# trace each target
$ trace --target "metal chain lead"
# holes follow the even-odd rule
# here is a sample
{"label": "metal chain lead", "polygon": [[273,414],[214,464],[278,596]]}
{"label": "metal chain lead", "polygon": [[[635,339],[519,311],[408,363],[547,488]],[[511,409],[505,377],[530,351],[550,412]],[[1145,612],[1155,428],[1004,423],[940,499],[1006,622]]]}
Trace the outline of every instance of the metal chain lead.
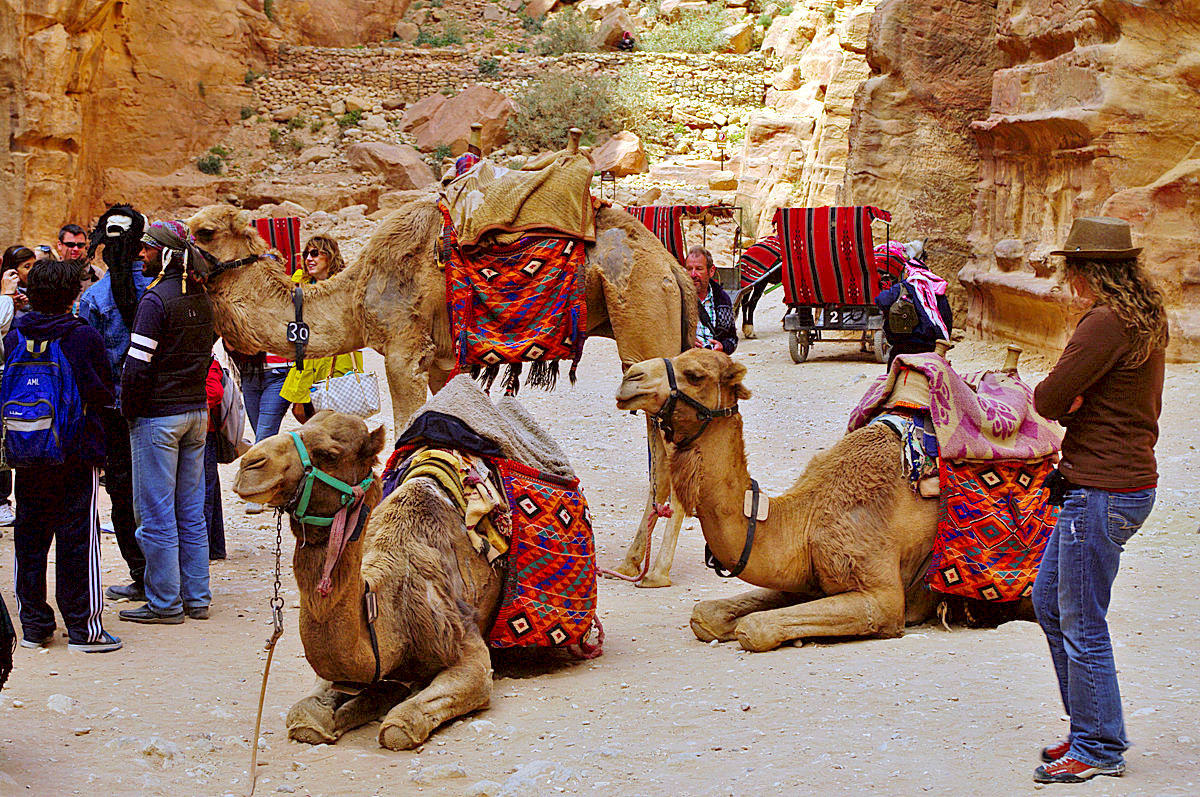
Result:
{"label": "metal chain lead", "polygon": [[281,586],[281,557],[282,535],[282,519],[283,513],[282,509],[275,509],[276,525],[274,582],[273,586],[274,594],[270,601],[272,611],[274,628],[271,637],[268,641],[267,646],[269,649],[283,633],[283,608],[284,602],[280,594]]}

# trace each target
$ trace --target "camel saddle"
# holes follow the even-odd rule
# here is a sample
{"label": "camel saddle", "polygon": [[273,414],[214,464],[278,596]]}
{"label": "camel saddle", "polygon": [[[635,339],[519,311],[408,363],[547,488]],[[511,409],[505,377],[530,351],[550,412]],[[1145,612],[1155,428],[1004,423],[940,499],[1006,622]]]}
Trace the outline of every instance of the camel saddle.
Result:
{"label": "camel saddle", "polygon": [[510,245],[527,236],[561,237],[590,243],[595,241],[595,207],[589,190],[594,168],[587,154],[563,151],[555,154],[545,166],[535,171],[520,171],[506,168],[489,159],[482,159],[444,187],[444,199],[461,249],[468,254],[481,249]]}

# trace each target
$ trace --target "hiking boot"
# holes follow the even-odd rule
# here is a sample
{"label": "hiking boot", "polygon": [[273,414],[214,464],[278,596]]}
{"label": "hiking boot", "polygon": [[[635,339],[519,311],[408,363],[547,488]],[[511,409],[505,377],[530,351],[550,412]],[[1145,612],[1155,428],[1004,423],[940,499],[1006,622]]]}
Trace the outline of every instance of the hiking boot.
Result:
{"label": "hiking boot", "polygon": [[125,585],[113,585],[105,589],[104,595],[107,600],[114,601],[145,601],[146,599],[143,586],[135,583]]}
{"label": "hiking boot", "polygon": [[195,606],[193,607],[185,607],[184,611],[187,617],[194,620],[205,620],[209,619],[209,606]]}
{"label": "hiking boot", "polygon": [[71,651],[93,653],[111,652],[122,648],[123,644],[120,638],[106,631],[105,631],[98,640],[91,642],[83,642],[79,643],[73,642],[68,642],[68,649]]}
{"label": "hiking boot", "polygon": [[28,649],[42,649],[51,643],[54,638],[54,631],[50,631],[47,635],[40,639],[36,639],[22,638],[20,642],[20,647]]}
{"label": "hiking boot", "polygon": [[139,608],[123,610],[118,613],[119,620],[149,624],[180,624],[184,622],[185,615],[182,610],[176,614],[161,614],[151,609],[148,604]]}
{"label": "hiking boot", "polygon": [[264,507],[261,503],[251,502],[247,502],[245,510],[246,514],[257,514],[264,511]]}
{"label": "hiking boot", "polygon": [[1035,771],[1033,779],[1038,783],[1079,783],[1084,782],[1098,775],[1120,777],[1125,771],[1125,763],[1103,766],[1093,766],[1077,760],[1069,755],[1065,755],[1054,762],[1038,767]]}
{"label": "hiking boot", "polygon": [[1070,739],[1042,748],[1040,756],[1042,761],[1046,763],[1052,763],[1063,757],[1070,751]]}
{"label": "hiking boot", "polygon": [[13,507],[8,504],[0,504],[0,526],[13,526],[15,523],[15,513]]}

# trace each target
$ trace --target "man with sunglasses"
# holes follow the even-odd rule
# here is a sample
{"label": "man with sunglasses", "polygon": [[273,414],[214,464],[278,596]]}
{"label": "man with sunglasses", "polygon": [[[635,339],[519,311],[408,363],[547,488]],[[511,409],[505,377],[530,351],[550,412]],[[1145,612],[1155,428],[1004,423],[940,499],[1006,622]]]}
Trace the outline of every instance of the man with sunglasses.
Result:
{"label": "man with sunglasses", "polygon": [[74,223],[65,225],[59,230],[56,248],[60,260],[64,261],[81,260],[85,257],[88,244],[88,236],[86,231],[80,226]]}

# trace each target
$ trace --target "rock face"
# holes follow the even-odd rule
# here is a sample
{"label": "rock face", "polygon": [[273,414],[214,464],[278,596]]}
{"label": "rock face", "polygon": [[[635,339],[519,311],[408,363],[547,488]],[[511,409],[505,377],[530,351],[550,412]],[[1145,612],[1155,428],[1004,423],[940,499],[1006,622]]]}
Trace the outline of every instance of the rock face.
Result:
{"label": "rock face", "polygon": [[850,111],[855,93],[870,73],[865,54],[864,23],[876,6],[873,0],[839,6],[811,1],[796,4],[790,15],[776,17],[764,37],[763,51],[775,55],[781,63],[780,71],[772,77],[764,109],[751,114],[747,122],[735,203],[746,207],[747,232],[755,236],[769,235],[775,209],[786,206],[813,206],[834,203],[843,180],[849,146]]}
{"label": "rock face", "polygon": [[630,131],[623,131],[615,135],[592,153],[592,158],[597,172],[611,171],[618,178],[647,171],[647,157],[639,137]]}
{"label": "rock face", "polygon": [[403,190],[422,188],[436,181],[433,171],[422,159],[420,153],[412,147],[378,142],[363,142],[350,145],[346,150],[347,161],[350,167],[362,172],[378,174],[384,177],[390,188]]}
{"label": "rock face", "polygon": [[377,41],[389,38],[396,27],[396,20],[402,18],[413,0],[304,0],[300,2],[286,0],[273,3],[273,17],[280,27],[289,33],[288,42],[335,47],[350,47],[366,41]]}
{"label": "rock face", "polygon": [[[253,99],[243,80],[247,68],[262,70],[279,42],[280,30],[246,0],[174,0],[169,4],[91,0],[70,3],[0,0],[0,240],[47,241],[64,221],[87,221],[98,211],[107,188],[117,184],[138,185],[179,168],[238,118],[238,108]],[[164,37],[164,5],[169,5],[168,18],[189,20]],[[136,203],[147,196],[127,196]]]}
{"label": "rock face", "polygon": [[951,282],[957,325],[961,326],[963,295],[955,275],[967,260],[973,207],[971,197],[978,175],[979,151],[969,123],[986,114],[991,97],[992,74],[1000,66],[1001,54],[995,47],[995,4],[986,0],[965,0],[932,8],[925,2],[907,1],[881,4],[865,30],[862,16],[848,18],[844,28],[858,27],[860,32],[846,40],[863,42],[872,74],[860,87],[854,101],[844,185],[838,196],[839,204],[874,205],[893,212],[892,234],[899,239],[927,238],[928,265]]}
{"label": "rock face", "polygon": [[1196,244],[1200,230],[1200,133],[1196,123],[1196,99],[1200,83],[1200,6],[1179,0],[1140,5],[1092,0],[1070,4],[1030,0],[999,4],[996,43],[1010,63],[995,73],[990,113],[973,125],[981,156],[970,260],[960,275],[969,299],[967,325],[982,332],[1045,346],[1060,346],[1072,330],[1074,315],[1059,282],[1059,261],[1046,255],[1064,241],[1074,216],[1111,214],[1131,221],[1136,244],[1146,247],[1141,259],[1167,297],[1172,324],[1170,358],[1200,360],[1200,257]]}
{"label": "rock face", "polygon": [[401,120],[401,129],[411,134],[418,148],[426,153],[440,146],[449,146],[453,155],[460,155],[466,151],[472,122],[482,123],[481,142],[485,155],[508,141],[506,125],[515,107],[511,99],[485,86],[472,85],[448,100],[440,94],[428,96],[412,105]]}

